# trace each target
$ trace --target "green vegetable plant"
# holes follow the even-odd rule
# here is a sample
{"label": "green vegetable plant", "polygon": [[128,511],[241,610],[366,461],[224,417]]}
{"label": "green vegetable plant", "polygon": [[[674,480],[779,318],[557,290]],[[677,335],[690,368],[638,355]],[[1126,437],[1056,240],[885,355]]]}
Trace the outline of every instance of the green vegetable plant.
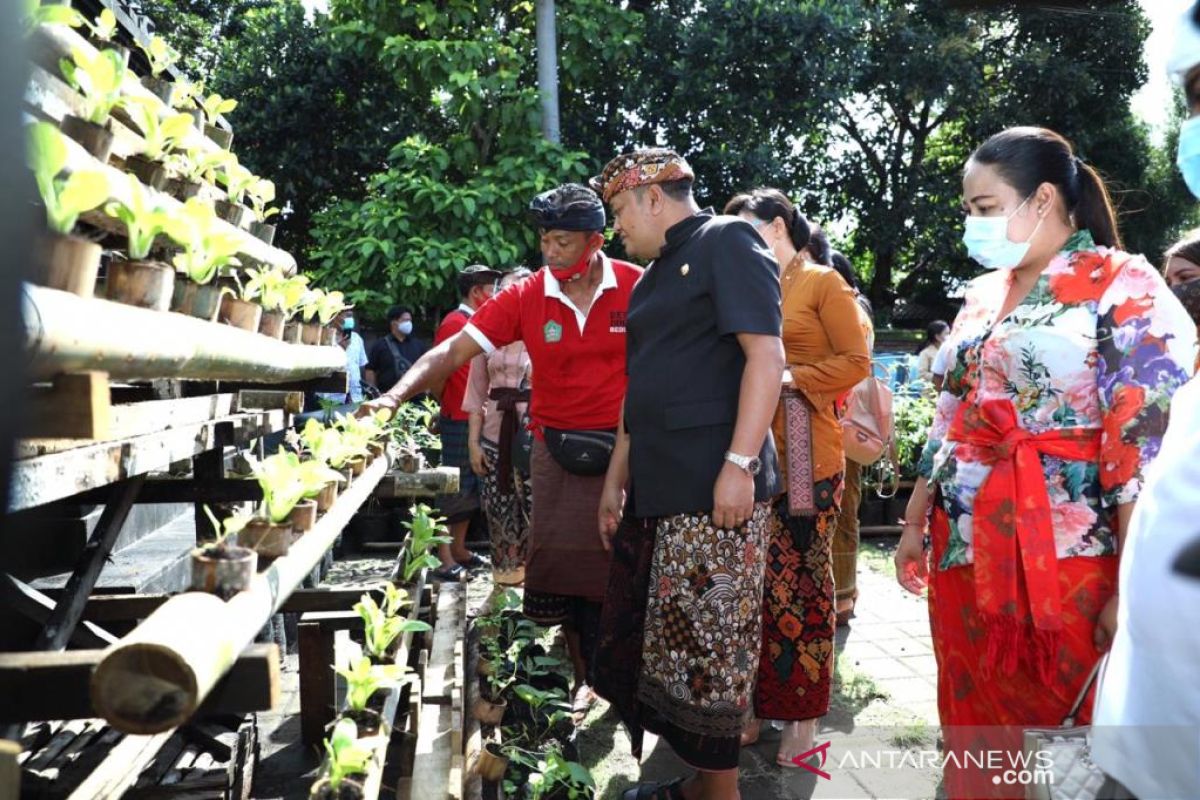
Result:
{"label": "green vegetable plant", "polygon": [[248,190],[258,179],[251,171],[239,163],[235,155],[222,165],[222,169],[216,174],[217,182],[225,186],[229,202],[238,204],[242,203]]}
{"label": "green vegetable plant", "polygon": [[27,34],[41,24],[54,25],[63,25],[73,28],[77,28],[85,24],[86,20],[80,12],[68,5],[54,4],[43,5],[40,0],[25,0],[20,17],[23,28]]}
{"label": "green vegetable plant", "polygon": [[387,689],[400,685],[403,681],[406,669],[403,665],[387,664],[373,664],[368,657],[363,656],[353,662],[349,668],[335,668],[337,674],[345,679],[347,687],[346,704],[349,711],[361,711],[365,709],[371,697],[380,689]]}
{"label": "green vegetable plant", "polygon": [[397,616],[388,616],[384,608],[379,605],[370,594],[364,594],[353,609],[364,620],[364,650],[376,662],[383,662],[389,659],[389,649],[399,636],[409,631],[416,632],[428,631],[432,628],[427,623],[417,620],[411,620]]}
{"label": "green vegetable plant", "polygon": [[91,56],[83,48],[77,47],[72,50],[72,59],[60,59],[60,69],[66,81],[83,96],[83,109],[82,118],[101,127],[107,123],[113,109],[122,102],[121,86],[127,71],[127,67],[121,55],[112,49],[103,50]]}
{"label": "green vegetable plant", "polygon": [[74,228],[80,215],[105,203],[110,197],[110,187],[106,174],[99,171],[80,171],[63,178],[58,178],[67,166],[69,156],[65,137],[49,122],[36,122],[28,130],[27,153],[46,212],[49,228],[63,235],[69,235]]}
{"label": "green vegetable plant", "polygon": [[242,530],[252,521],[252,517],[248,515],[233,515],[219,522],[209,506],[205,504],[203,509],[217,535],[216,539],[205,544],[205,551],[220,550],[225,548],[230,537],[234,536]]}
{"label": "green vegetable plant", "polygon": [[130,97],[123,106],[141,132],[145,145],[141,154],[151,160],[160,161],[189,137],[193,128],[191,115],[181,113],[172,114],[161,120],[158,114],[158,103],[142,97]]}
{"label": "green vegetable plant", "polygon": [[218,117],[234,111],[239,104],[236,100],[225,98],[218,94],[213,94],[201,99],[197,97],[197,105],[201,110],[207,124],[214,124]]}
{"label": "green vegetable plant", "polygon": [[280,524],[284,522],[298,503],[312,491],[311,474],[302,467],[299,456],[281,448],[279,452],[260,461],[250,456],[246,457],[255,478],[263,492],[262,514],[273,524]]}
{"label": "green vegetable plant", "polygon": [[281,268],[274,267],[261,270],[253,268],[246,270],[247,280],[241,284],[242,299],[249,301],[258,300],[266,311],[280,311],[288,321],[298,313],[309,289],[307,275],[287,276]]}
{"label": "green vegetable plant", "polygon": [[432,552],[438,545],[451,543],[450,537],[445,535],[448,531],[444,524],[444,518],[435,516],[429,506],[423,503],[418,503],[412,508],[411,519],[403,524],[411,532],[404,553],[401,574],[405,583],[410,583],[423,567],[436,568],[442,563]]}
{"label": "green vegetable plant", "polygon": [[589,771],[579,763],[566,760],[559,747],[553,747],[542,754],[535,762],[526,765],[534,767],[527,777],[526,797],[530,800],[540,800],[547,797],[564,793],[569,800],[581,800],[594,797],[595,788],[594,781]]}
{"label": "green vegetable plant", "polygon": [[384,594],[384,602],[382,606],[384,613],[391,617],[398,616],[405,606],[410,605],[409,594],[405,589],[390,582],[384,584],[383,590]]}
{"label": "green vegetable plant", "polygon": [[328,326],[338,314],[350,307],[345,301],[345,295],[339,291],[324,291],[317,301],[316,315],[321,325]]}
{"label": "green vegetable plant", "polygon": [[429,429],[433,419],[438,413],[438,407],[435,401],[427,399],[420,404],[412,403],[403,403],[397,408],[390,428],[394,442],[402,453],[416,455],[424,451],[439,451],[441,447],[440,438]]}
{"label": "green vegetable plant", "polygon": [[172,235],[172,217],[156,196],[147,191],[134,175],[126,175],[128,185],[127,198],[116,200],[106,206],[105,213],[121,221],[126,229],[128,259],[134,261],[145,260],[149,255],[157,236],[161,233]]}
{"label": "green vegetable plant", "polygon": [[336,723],[330,737],[324,741],[327,758],[328,782],[336,798],[339,788],[350,775],[365,774],[372,757],[372,751],[357,744],[357,727],[353,720],[343,718]]}
{"label": "green vegetable plant", "polygon": [[344,446],[342,434],[338,429],[324,425],[316,418],[309,418],[299,435],[301,447],[312,456],[312,461],[327,464],[335,470],[343,467],[354,455]]}
{"label": "green vegetable plant", "polygon": [[533,741],[540,741],[548,735],[555,725],[569,718],[570,705],[564,692],[559,689],[540,690],[528,684],[519,684],[514,689],[514,694],[530,707],[535,726]]}
{"label": "green vegetable plant", "polygon": [[267,207],[276,200],[276,188],[273,182],[264,178],[259,178],[246,189],[246,195],[256,220],[260,223],[264,223],[272,216],[280,212],[277,208]]}
{"label": "green vegetable plant", "polygon": [[94,22],[83,21],[90,30],[94,39],[103,42],[110,42],[117,31],[117,20],[113,11],[107,8],[103,9]]}
{"label": "green vegetable plant", "polygon": [[175,216],[169,224],[171,236],[181,244],[182,250],[173,260],[175,268],[186,273],[191,280],[202,285],[210,283],[222,268],[241,265],[235,255],[241,247],[242,239],[221,225],[212,210],[197,198],[190,198],[184,205],[181,213]]}
{"label": "green vegetable plant", "polygon": [[232,158],[231,154],[223,150],[206,150],[198,145],[192,145],[173,155],[169,165],[174,171],[186,180],[193,182],[202,182],[215,183],[216,175],[228,162]]}
{"label": "green vegetable plant", "polygon": [[181,56],[179,52],[173,48],[161,36],[155,35],[142,48],[149,62],[151,73],[155,78],[160,78],[164,72],[176,64]]}

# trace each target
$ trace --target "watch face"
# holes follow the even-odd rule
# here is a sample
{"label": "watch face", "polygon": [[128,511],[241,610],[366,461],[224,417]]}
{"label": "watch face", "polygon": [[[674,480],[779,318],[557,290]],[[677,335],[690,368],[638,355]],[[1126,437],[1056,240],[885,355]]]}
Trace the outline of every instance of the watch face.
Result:
{"label": "watch face", "polygon": [[758,475],[761,469],[761,460],[757,457],[751,458],[746,468],[751,475]]}

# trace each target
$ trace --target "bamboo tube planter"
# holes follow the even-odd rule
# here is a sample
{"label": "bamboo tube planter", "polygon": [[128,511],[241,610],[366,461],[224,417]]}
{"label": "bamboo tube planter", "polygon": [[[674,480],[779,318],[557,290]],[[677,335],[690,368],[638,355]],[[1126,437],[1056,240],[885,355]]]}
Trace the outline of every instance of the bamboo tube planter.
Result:
{"label": "bamboo tube planter", "polygon": [[292,346],[259,334],[178,314],[164,313],[26,284],[23,298],[26,338],[33,353],[29,369],[33,380],[70,372],[105,371],[114,379],[178,378],[259,382],[279,382],[322,377],[345,369],[345,353],[338,347]]}
{"label": "bamboo tube planter", "polygon": [[365,502],[387,468],[382,461],[369,468],[314,527],[293,544],[287,555],[275,560],[267,569],[255,576],[250,589],[224,602],[212,595],[193,592],[179,594],[167,601],[130,633],[108,648],[92,676],[91,693],[96,712],[122,733],[155,734],[180,725],[189,718],[263,626],[318,563],[361,504]]}

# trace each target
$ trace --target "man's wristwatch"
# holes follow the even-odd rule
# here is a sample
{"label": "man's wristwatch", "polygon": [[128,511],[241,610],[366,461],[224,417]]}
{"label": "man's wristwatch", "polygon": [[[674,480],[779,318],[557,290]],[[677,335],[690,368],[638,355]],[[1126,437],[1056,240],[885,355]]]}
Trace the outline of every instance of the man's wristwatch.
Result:
{"label": "man's wristwatch", "polygon": [[761,460],[756,456],[746,456],[737,454],[731,451],[727,451],[724,456],[725,460],[735,465],[745,471],[752,476],[757,476],[761,469]]}

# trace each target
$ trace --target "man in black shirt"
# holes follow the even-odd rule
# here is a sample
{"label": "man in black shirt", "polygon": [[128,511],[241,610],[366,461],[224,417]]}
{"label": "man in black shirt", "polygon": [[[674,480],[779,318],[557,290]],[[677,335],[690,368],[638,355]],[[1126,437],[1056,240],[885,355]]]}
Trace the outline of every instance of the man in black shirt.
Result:
{"label": "man in black shirt", "polygon": [[687,785],[629,790],[625,798],[680,797],[727,800],[737,797],[737,769],[744,712],[752,701],[761,635],[765,554],[775,520],[769,501],[782,490],[770,425],[776,411],[784,369],[778,264],[751,224],[699,208],[692,196],[693,173],[685,160],[669,149],[638,151],[613,160],[593,183],[613,209],[616,231],[630,256],[653,260],[632,293],[626,322],[628,383],[622,427],[610,464],[600,508],[600,534],[613,553],[595,676],[597,690],[614,704],[629,727],[635,754],[640,748],[642,728],[663,737],[683,760],[702,771]]}
{"label": "man in black shirt", "polygon": [[389,329],[385,336],[373,343],[368,353],[368,362],[364,371],[364,381],[374,386],[381,392],[385,392],[397,383],[406,371],[429,349],[426,343],[412,336],[413,328],[411,309],[398,305],[390,308],[387,314]]}

